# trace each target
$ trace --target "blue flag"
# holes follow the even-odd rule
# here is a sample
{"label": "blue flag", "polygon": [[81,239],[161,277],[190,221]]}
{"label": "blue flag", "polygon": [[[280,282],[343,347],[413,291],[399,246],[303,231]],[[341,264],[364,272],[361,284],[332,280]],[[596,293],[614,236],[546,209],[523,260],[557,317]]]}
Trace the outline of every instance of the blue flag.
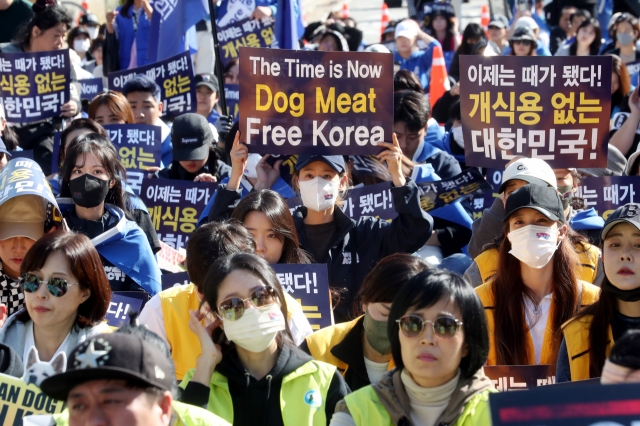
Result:
{"label": "blue flag", "polygon": [[185,34],[202,19],[206,19],[209,15],[207,0],[155,0],[153,3],[154,11],[152,17],[150,39],[149,37],[148,58],[150,62],[156,62],[176,55],[185,51]]}
{"label": "blue flag", "polygon": [[304,28],[301,18],[301,0],[277,0],[277,6],[276,21],[274,26],[275,37],[278,43],[279,49],[288,49],[299,50],[299,39],[303,36]]}

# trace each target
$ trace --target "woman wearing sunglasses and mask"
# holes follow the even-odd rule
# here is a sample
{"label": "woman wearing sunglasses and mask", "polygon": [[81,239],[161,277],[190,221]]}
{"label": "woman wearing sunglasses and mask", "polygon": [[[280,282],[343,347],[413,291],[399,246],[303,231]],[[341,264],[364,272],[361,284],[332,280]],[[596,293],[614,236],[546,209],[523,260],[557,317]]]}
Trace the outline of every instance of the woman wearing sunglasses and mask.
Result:
{"label": "woman wearing sunglasses and mask", "polygon": [[490,340],[490,349],[487,365],[555,365],[562,337],[561,326],[584,307],[597,301],[599,288],[577,278],[577,267],[580,263],[569,239],[561,198],[555,188],[532,184],[528,184],[510,193],[505,206],[504,232],[505,236],[499,247],[497,272],[493,280],[476,289],[484,307],[487,318]]}
{"label": "woman wearing sunglasses and mask", "polygon": [[432,426],[438,425],[483,426],[491,424],[488,395],[494,388],[489,378],[485,376],[482,367],[486,360],[489,348],[486,322],[482,306],[472,287],[459,275],[443,270],[428,270],[420,273],[407,282],[397,295],[389,313],[388,335],[396,368],[383,376],[377,384],[365,387],[349,395],[337,405],[330,426],[381,426],[406,424]]}
{"label": "woman wearing sunglasses and mask", "polygon": [[[191,311],[190,327],[200,339],[202,351],[196,362],[196,368],[189,371],[180,385],[184,390],[180,401],[206,407],[215,414],[234,425],[273,426],[327,425],[336,405],[349,391],[336,367],[313,359],[293,345],[287,322],[287,308],[278,278],[265,260],[253,254],[238,253],[216,261],[209,270],[205,280],[204,299],[219,318],[206,329],[199,322],[195,312]],[[223,330],[224,334],[218,334],[217,326]]]}
{"label": "woman wearing sunglasses and mask", "polygon": [[21,265],[21,276],[19,282],[25,297],[26,308],[11,316],[0,331],[0,343],[9,346],[25,361],[29,350],[33,345],[37,349],[40,361],[49,361],[61,352],[67,352],[91,336],[109,331],[109,327],[102,321],[105,317],[111,296],[111,291],[98,254],[90,240],[85,235],[69,232],[56,231],[46,235],[38,240],[27,253]]}

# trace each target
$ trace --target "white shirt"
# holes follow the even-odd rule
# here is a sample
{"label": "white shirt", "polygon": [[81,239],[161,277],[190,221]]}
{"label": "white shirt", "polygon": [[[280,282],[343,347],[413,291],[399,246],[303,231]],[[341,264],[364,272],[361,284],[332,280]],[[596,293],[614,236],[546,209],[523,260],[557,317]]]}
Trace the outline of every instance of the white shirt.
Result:
{"label": "white shirt", "polygon": [[[33,321],[29,321],[26,332],[25,339],[24,353],[22,358],[26,366],[28,358],[28,354],[31,348],[35,347],[34,330],[34,325]],[[54,359],[59,353],[63,352],[67,354],[68,347],[69,333],[59,347],[54,355],[51,359]]]}
{"label": "white shirt", "polygon": [[370,360],[365,357],[364,358],[365,365],[368,377],[372,385],[375,385],[388,370],[388,363],[378,363]]}
{"label": "white shirt", "polygon": [[536,364],[540,364],[540,360],[545,333],[552,300],[552,294],[547,294],[541,301],[537,308],[529,298],[525,298],[525,316],[529,327],[533,342],[535,355]]}

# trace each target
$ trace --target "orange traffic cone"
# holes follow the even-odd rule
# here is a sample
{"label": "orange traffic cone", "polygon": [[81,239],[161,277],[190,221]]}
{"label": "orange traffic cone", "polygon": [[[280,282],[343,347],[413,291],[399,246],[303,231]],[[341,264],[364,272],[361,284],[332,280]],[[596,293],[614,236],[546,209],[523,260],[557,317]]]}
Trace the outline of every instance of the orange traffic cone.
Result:
{"label": "orange traffic cone", "polygon": [[432,107],[448,90],[450,90],[447,70],[442,50],[440,46],[434,46],[432,54],[432,62],[429,95],[429,101]]}
{"label": "orange traffic cone", "polygon": [[382,6],[381,27],[381,37],[388,25],[391,20],[386,2],[383,2]]}
{"label": "orange traffic cone", "polygon": [[350,13],[349,8],[347,2],[343,3],[342,12],[342,18],[348,18],[350,17]]}
{"label": "orange traffic cone", "polygon": [[490,20],[490,13],[489,8],[487,4],[482,4],[481,9],[481,24],[480,24],[485,32],[485,33],[488,32],[488,27]]}
{"label": "orange traffic cone", "polygon": [[89,4],[87,0],[83,0],[81,4],[81,6],[86,12],[87,14],[89,11]]}

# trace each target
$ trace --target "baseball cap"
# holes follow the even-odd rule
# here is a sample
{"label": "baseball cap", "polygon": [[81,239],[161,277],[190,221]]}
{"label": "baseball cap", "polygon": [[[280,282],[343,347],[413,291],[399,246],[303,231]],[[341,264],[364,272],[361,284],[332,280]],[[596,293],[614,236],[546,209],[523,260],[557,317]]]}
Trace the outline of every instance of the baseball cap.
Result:
{"label": "baseball cap", "polygon": [[208,122],[205,117],[194,113],[188,113],[177,117],[174,122],[171,132],[171,138],[173,146],[173,159],[177,161],[204,160],[208,155],[210,146],[214,142],[214,138]]}
{"label": "baseball cap", "polygon": [[415,21],[409,20],[404,20],[396,25],[395,30],[395,38],[401,37],[405,37],[412,40],[416,38],[418,34],[418,25]]}
{"label": "baseball cap", "polygon": [[550,186],[556,188],[557,184],[557,180],[553,169],[543,160],[535,158],[521,158],[509,165],[503,174],[502,184],[499,189],[499,193],[504,192],[506,185],[509,180],[516,179],[522,180],[532,184],[546,186]]}
{"label": "baseball cap", "polygon": [[24,237],[37,240],[44,235],[44,227],[47,216],[46,200],[36,195],[20,195],[10,199],[0,205],[0,240],[4,240],[14,237]]}
{"label": "baseball cap", "polygon": [[219,85],[218,80],[215,75],[210,73],[206,73],[201,75],[196,75],[195,80],[196,84],[196,88],[201,86],[205,86],[214,92],[219,92]]}
{"label": "baseball cap", "polygon": [[526,40],[531,42],[536,46],[537,46],[537,42],[535,41],[535,37],[532,30],[525,27],[518,27],[515,31],[513,35],[510,40],[511,41]]}
{"label": "baseball cap", "polygon": [[499,29],[503,29],[508,27],[508,20],[504,15],[500,14],[495,14],[490,22],[489,21],[488,27],[492,27],[493,26],[499,28]]}
{"label": "baseball cap", "polygon": [[382,44],[373,44],[371,45],[370,45],[365,48],[365,52],[386,53],[391,53],[391,52],[387,47]]}
{"label": "baseball cap", "polygon": [[553,221],[558,221],[565,222],[564,210],[561,199],[555,188],[551,187],[532,184],[528,184],[511,193],[507,200],[505,205],[506,215],[503,221],[506,222],[513,213],[524,208],[530,208],[538,211]]}
{"label": "baseball cap", "polygon": [[81,25],[94,26],[98,26],[100,25],[98,19],[96,15],[92,13],[87,13],[81,16],[79,23]]}
{"label": "baseball cap", "polygon": [[601,240],[604,240],[609,231],[616,225],[620,223],[628,223],[640,230],[640,204],[636,203],[628,203],[618,208],[612,213],[608,217],[601,232]]}
{"label": "baseball cap", "polygon": [[295,170],[299,170],[311,163],[317,161],[321,161],[325,163],[331,167],[339,173],[343,172],[345,169],[345,164],[343,156],[339,155],[326,156],[318,155],[299,155],[295,166]]}
{"label": "baseball cap", "polygon": [[382,34],[383,36],[390,33],[394,33],[395,35],[395,31],[396,25],[395,25],[391,23],[388,25],[387,25]]}
{"label": "baseball cap", "polygon": [[138,384],[142,387],[153,387],[170,391],[172,387],[173,376],[170,362],[163,353],[151,344],[134,334],[115,333],[97,335],[76,346],[68,357],[66,372],[45,379],[41,384],[41,390],[46,395],[58,400],[66,400],[69,393],[74,387],[86,382],[96,380],[125,380]]}
{"label": "baseball cap", "polygon": [[539,29],[539,26],[534,19],[528,16],[522,16],[524,17],[520,17],[517,21],[516,20],[513,26],[517,29],[523,27],[528,29],[532,31],[532,33],[535,29]]}

